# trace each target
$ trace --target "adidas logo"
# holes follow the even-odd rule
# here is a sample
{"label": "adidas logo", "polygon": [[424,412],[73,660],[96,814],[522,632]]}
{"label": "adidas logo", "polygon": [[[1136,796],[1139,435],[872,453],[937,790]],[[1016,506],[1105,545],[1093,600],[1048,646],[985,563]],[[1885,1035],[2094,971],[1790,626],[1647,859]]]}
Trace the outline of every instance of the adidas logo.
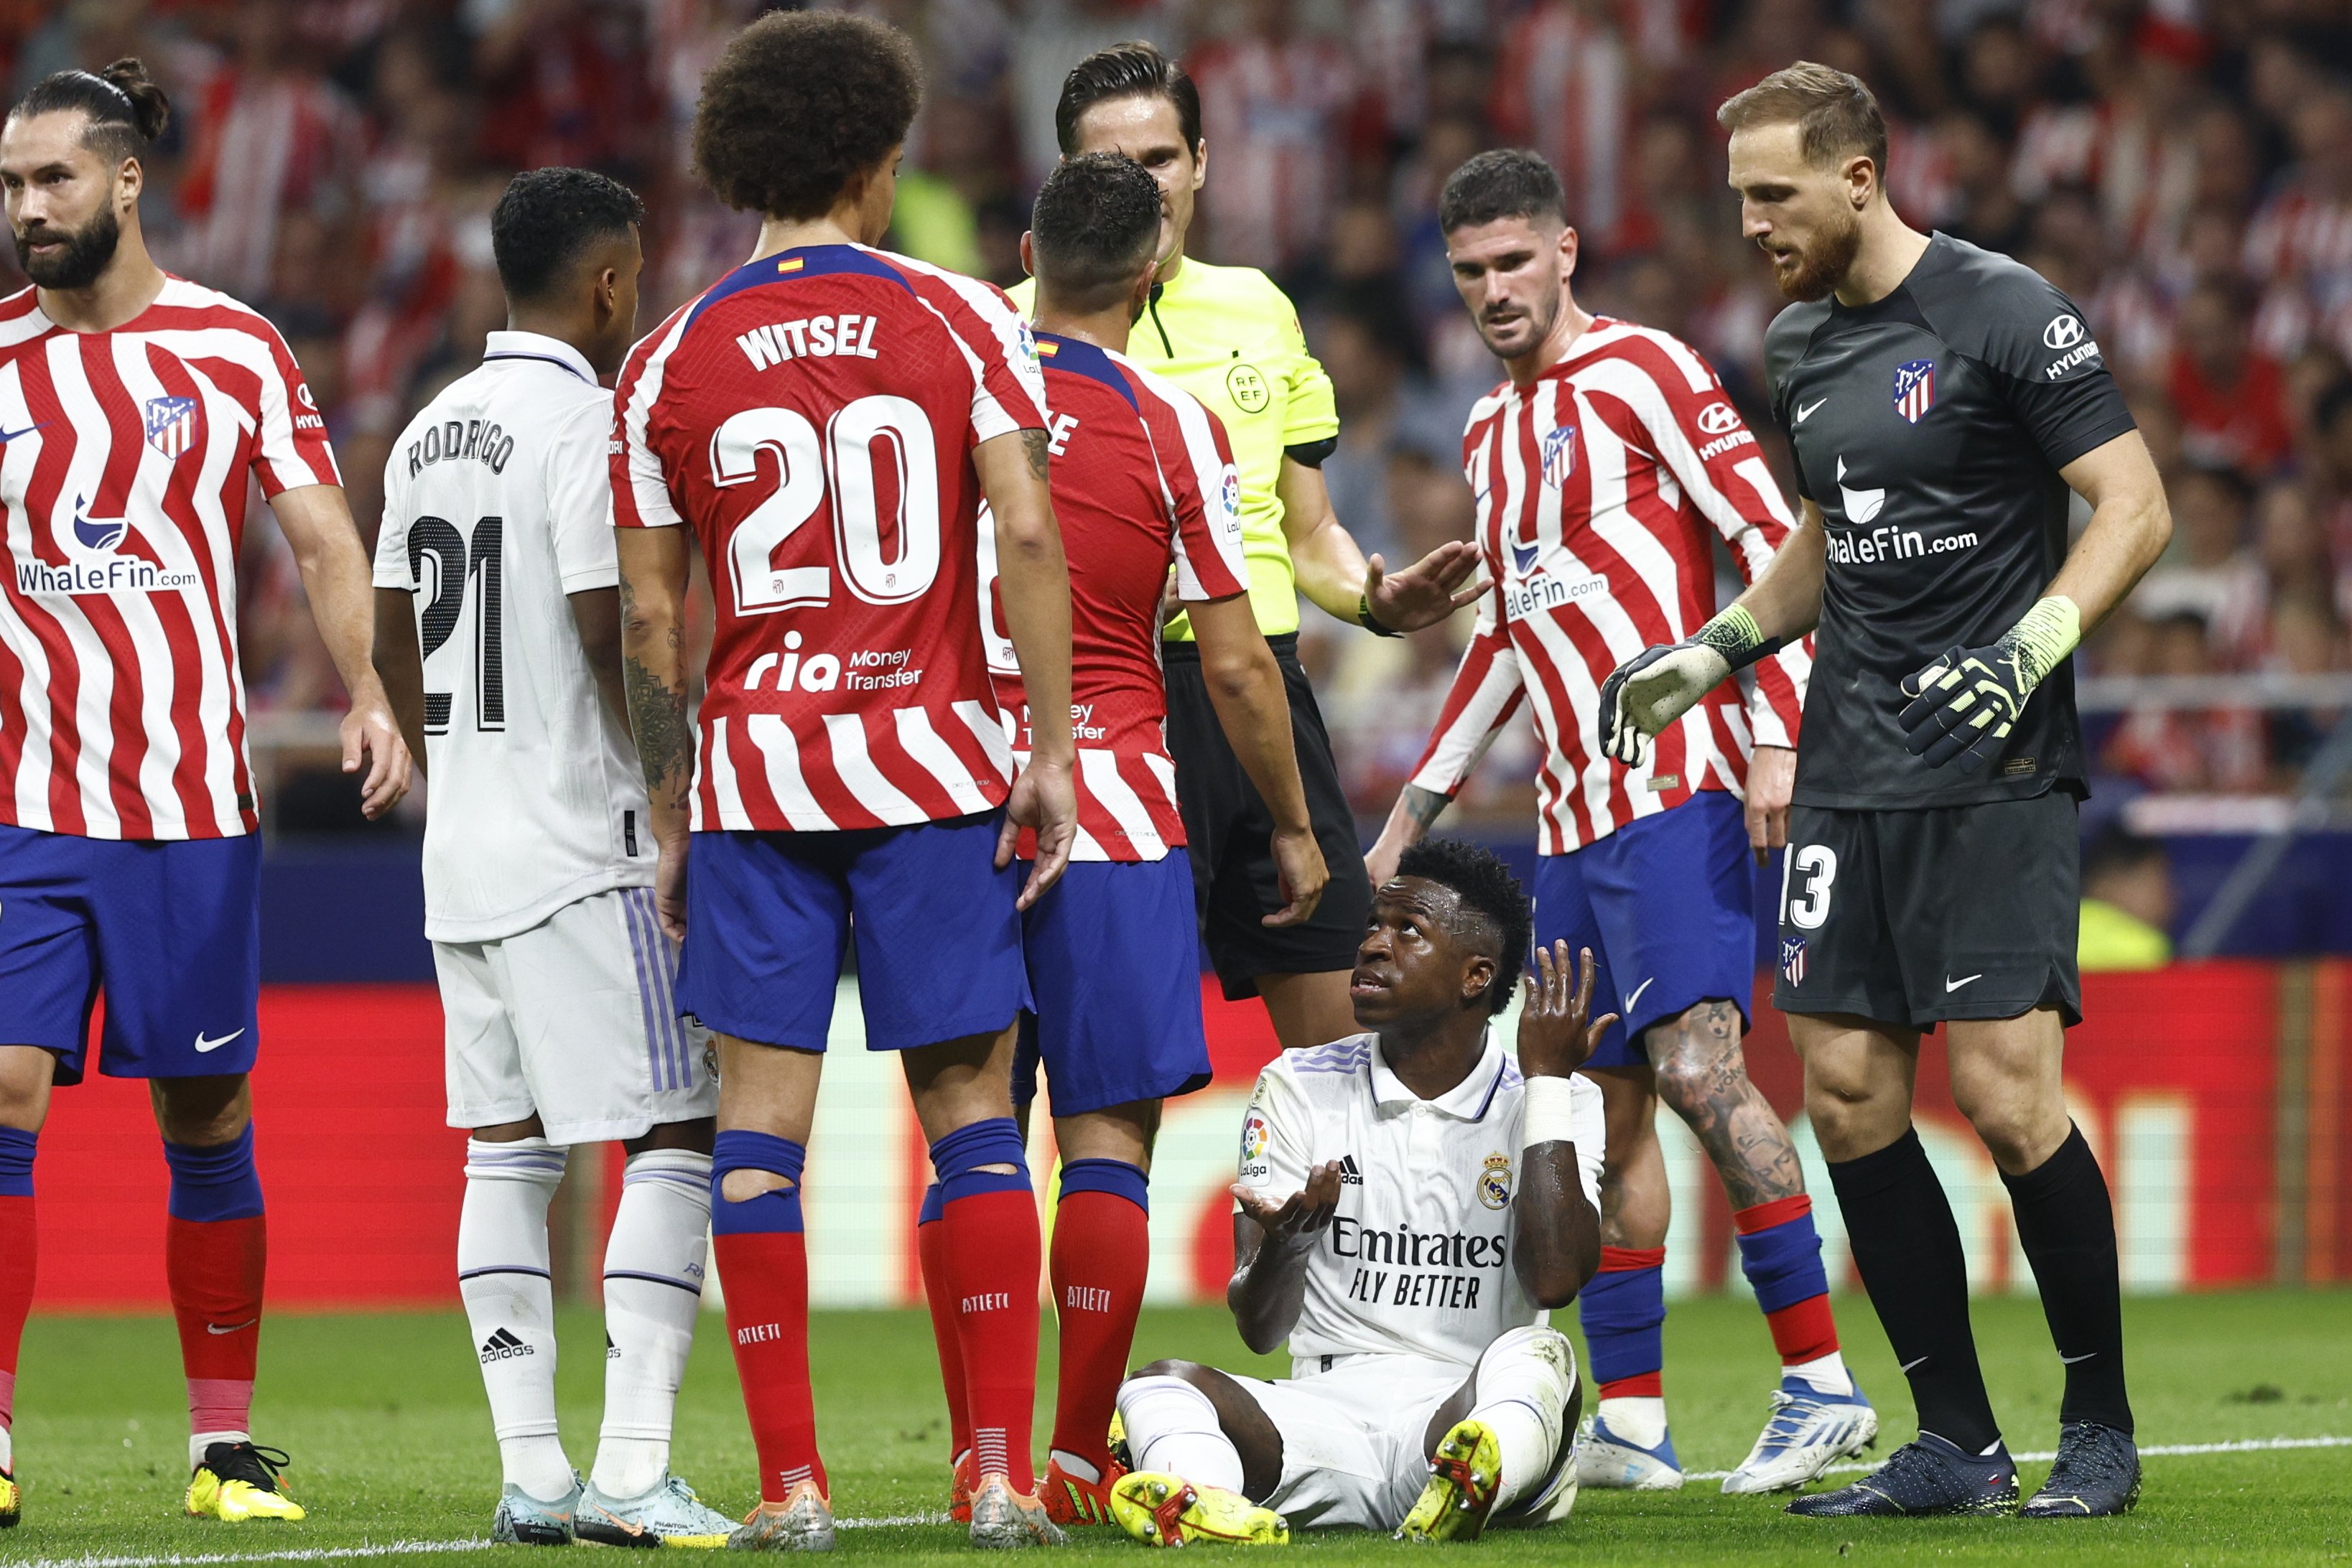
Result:
{"label": "adidas logo", "polygon": [[1341,1186],[1352,1185],[1363,1186],[1363,1178],[1354,1155],[1350,1154],[1342,1156]]}
{"label": "adidas logo", "polygon": [[486,1366],[493,1362],[536,1354],[534,1347],[524,1343],[508,1328],[499,1327],[480,1346],[479,1360]]}
{"label": "adidas logo", "polygon": [[606,1354],[608,1361],[619,1359],[621,1354],[609,1332],[606,1333]]}

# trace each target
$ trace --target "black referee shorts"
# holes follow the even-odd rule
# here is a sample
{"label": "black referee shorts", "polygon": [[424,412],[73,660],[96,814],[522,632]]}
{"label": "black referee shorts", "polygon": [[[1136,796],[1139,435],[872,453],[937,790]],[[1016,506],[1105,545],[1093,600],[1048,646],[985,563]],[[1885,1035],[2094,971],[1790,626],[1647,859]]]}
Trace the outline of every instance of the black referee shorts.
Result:
{"label": "black referee shorts", "polygon": [[2054,1007],[2069,1028],[2080,1021],[2078,800],[2063,788],[2037,797],[1923,810],[1849,810],[1796,805],[1790,809],[1774,1005],[1787,1014],[1850,1015],[1922,1030],[1947,1020],[2005,1019]]}
{"label": "black referee shorts", "polygon": [[1270,845],[1274,819],[1226,739],[1208,695],[1195,643],[1171,641],[1162,643],[1168,700],[1167,745],[1176,766],[1177,794],[1188,840],[1201,931],[1228,1000],[1256,996],[1258,976],[1350,969],[1369,921],[1371,894],[1351,810],[1339,780],[1325,725],[1297,653],[1295,633],[1267,639],[1285,679],[1297,757],[1311,818],[1330,877],[1313,916],[1302,925],[1269,929],[1260,921],[1284,905]]}

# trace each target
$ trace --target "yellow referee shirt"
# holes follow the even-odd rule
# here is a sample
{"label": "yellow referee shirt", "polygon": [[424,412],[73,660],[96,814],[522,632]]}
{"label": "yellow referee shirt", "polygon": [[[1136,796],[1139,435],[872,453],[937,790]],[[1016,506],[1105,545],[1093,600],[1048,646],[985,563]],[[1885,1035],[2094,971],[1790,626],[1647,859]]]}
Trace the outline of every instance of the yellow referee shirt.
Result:
{"label": "yellow referee shirt", "polygon": [[[1202,402],[1223,421],[1240,475],[1244,548],[1253,611],[1260,631],[1269,637],[1297,631],[1297,596],[1276,489],[1285,449],[1336,436],[1339,423],[1330,379],[1307,349],[1296,308],[1271,279],[1255,268],[1213,266],[1189,257],[1131,332],[1128,357],[1167,377]],[[1011,292],[1024,316],[1034,313],[1034,280],[1024,280]],[[1163,632],[1171,639],[1190,640],[1189,620],[1180,617]]]}

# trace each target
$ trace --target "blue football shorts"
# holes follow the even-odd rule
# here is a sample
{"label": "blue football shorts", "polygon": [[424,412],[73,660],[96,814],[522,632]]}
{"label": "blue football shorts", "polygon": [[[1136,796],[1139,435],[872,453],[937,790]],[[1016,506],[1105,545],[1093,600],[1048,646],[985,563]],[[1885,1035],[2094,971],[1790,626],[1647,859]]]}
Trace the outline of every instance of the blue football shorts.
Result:
{"label": "blue football shorts", "polygon": [[32,1045],[57,1055],[56,1083],[78,1084],[84,1075],[91,1012],[101,992],[106,1004],[98,1070],[113,1078],[172,1078],[247,1072],[257,1057],[261,843],[257,835],[183,841],[103,841],[0,824],[0,1044]]}

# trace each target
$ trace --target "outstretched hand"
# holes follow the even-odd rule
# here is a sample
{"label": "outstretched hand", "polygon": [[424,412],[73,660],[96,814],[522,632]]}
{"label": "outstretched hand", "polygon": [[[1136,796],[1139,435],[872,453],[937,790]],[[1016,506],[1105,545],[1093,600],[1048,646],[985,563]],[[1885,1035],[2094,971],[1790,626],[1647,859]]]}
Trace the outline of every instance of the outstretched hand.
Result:
{"label": "outstretched hand", "polygon": [[1230,1190],[1244,1214],[1259,1225],[1268,1242],[1293,1243],[1311,1239],[1326,1228],[1335,1214],[1340,1196],[1342,1166],[1334,1160],[1311,1168],[1306,1186],[1278,1205],[1271,1203],[1253,1188],[1236,1184]]}
{"label": "outstretched hand", "polygon": [[1536,948],[1536,969],[1523,977],[1524,1004],[1517,1033],[1519,1065],[1523,1077],[1567,1076],[1591,1060],[1607,1029],[1619,1019],[1613,1012],[1591,1020],[1590,1012],[1597,969],[1590,948],[1580,950],[1580,966],[1571,964],[1566,941],[1556,941],[1549,950]]}
{"label": "outstretched hand", "polygon": [[1490,586],[1484,580],[1471,582],[1479,563],[1479,550],[1467,541],[1447,541],[1403,570],[1390,574],[1382,555],[1374,553],[1368,561],[1364,597],[1374,620],[1392,632],[1410,632],[1441,623],[1461,607],[1473,602]]}

